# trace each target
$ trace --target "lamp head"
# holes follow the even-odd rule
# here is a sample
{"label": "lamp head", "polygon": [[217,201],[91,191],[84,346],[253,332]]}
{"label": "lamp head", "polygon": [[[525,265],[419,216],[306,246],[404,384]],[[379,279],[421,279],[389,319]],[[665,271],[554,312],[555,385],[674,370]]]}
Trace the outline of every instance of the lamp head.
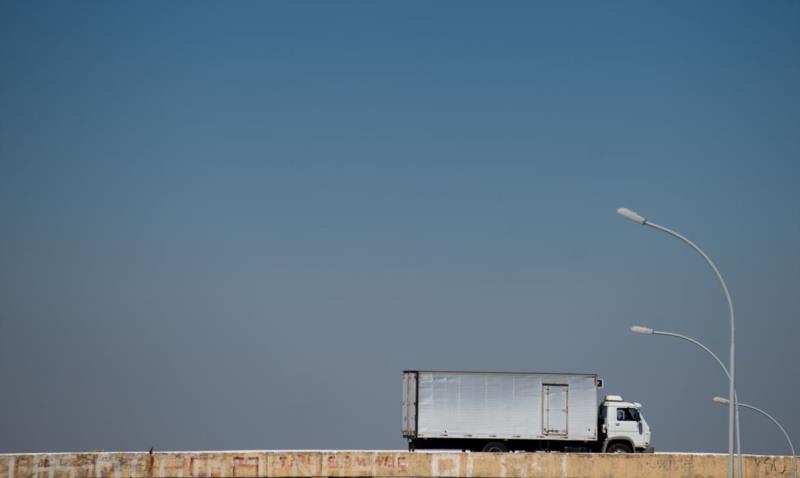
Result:
{"label": "lamp head", "polygon": [[651,328],[641,326],[637,325],[633,325],[630,330],[634,333],[643,334],[653,334],[654,330]]}
{"label": "lamp head", "polygon": [[637,213],[627,208],[617,208],[617,213],[627,219],[638,224],[643,225],[646,223],[646,219]]}
{"label": "lamp head", "polygon": [[730,402],[730,400],[720,397],[715,397],[711,400],[713,400],[713,402],[720,404],[729,404]]}

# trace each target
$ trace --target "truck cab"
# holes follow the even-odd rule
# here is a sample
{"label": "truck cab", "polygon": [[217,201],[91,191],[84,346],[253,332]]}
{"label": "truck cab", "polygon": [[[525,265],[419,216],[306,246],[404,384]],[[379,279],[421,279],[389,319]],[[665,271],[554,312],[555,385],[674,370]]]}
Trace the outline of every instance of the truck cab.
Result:
{"label": "truck cab", "polygon": [[639,452],[652,453],[654,449],[651,443],[651,436],[650,429],[641,412],[641,404],[636,402],[628,402],[618,395],[607,395],[599,409],[599,429],[603,442],[601,451],[611,453],[622,453]]}

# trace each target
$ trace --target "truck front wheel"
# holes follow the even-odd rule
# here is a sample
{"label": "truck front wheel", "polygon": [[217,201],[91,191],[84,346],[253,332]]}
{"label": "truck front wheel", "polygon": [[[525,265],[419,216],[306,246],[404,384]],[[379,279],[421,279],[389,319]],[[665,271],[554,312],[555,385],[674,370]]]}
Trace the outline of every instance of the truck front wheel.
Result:
{"label": "truck front wheel", "polygon": [[606,453],[632,453],[633,451],[629,445],[623,442],[615,442],[608,446]]}
{"label": "truck front wheel", "polygon": [[482,452],[486,452],[503,453],[508,451],[507,447],[503,443],[499,442],[489,442],[482,448]]}

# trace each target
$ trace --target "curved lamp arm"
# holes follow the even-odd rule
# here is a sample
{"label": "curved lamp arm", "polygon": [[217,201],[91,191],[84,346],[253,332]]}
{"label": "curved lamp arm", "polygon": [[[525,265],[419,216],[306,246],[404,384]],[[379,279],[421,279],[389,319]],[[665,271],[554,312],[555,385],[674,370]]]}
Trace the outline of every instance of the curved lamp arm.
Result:
{"label": "curved lamp arm", "polygon": [[[737,403],[737,406],[752,409],[762,414],[768,418],[779,428],[786,438],[792,453],[792,464],[794,477],[797,478],[797,461],[795,449],[789,435],[784,428],[775,418],[765,411],[751,405],[743,403]],[[714,397],[712,401],[722,404],[730,404],[729,400],[719,397]]]}

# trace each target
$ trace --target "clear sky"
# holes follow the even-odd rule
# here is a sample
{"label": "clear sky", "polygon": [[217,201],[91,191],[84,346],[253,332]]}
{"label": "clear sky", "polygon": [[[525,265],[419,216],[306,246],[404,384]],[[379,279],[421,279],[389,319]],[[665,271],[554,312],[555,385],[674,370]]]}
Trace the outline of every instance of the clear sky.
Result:
{"label": "clear sky", "polygon": [[[727,358],[728,320],[723,294],[703,261],[680,242],[617,217],[615,209],[626,205],[693,238],[715,259],[729,283],[738,312],[739,396],[769,411],[800,441],[798,324],[800,269],[800,2],[749,2],[5,2],[0,3],[0,385],[0,452],[88,450],[330,448],[404,448],[400,430],[401,371],[408,368],[596,372],[606,379],[606,391],[643,403],[657,450],[726,451],[728,411],[710,400],[728,390],[718,366],[685,342],[630,334],[633,323],[692,335]],[[761,417],[742,411],[743,448],[752,453],[788,453],[782,434]]]}

